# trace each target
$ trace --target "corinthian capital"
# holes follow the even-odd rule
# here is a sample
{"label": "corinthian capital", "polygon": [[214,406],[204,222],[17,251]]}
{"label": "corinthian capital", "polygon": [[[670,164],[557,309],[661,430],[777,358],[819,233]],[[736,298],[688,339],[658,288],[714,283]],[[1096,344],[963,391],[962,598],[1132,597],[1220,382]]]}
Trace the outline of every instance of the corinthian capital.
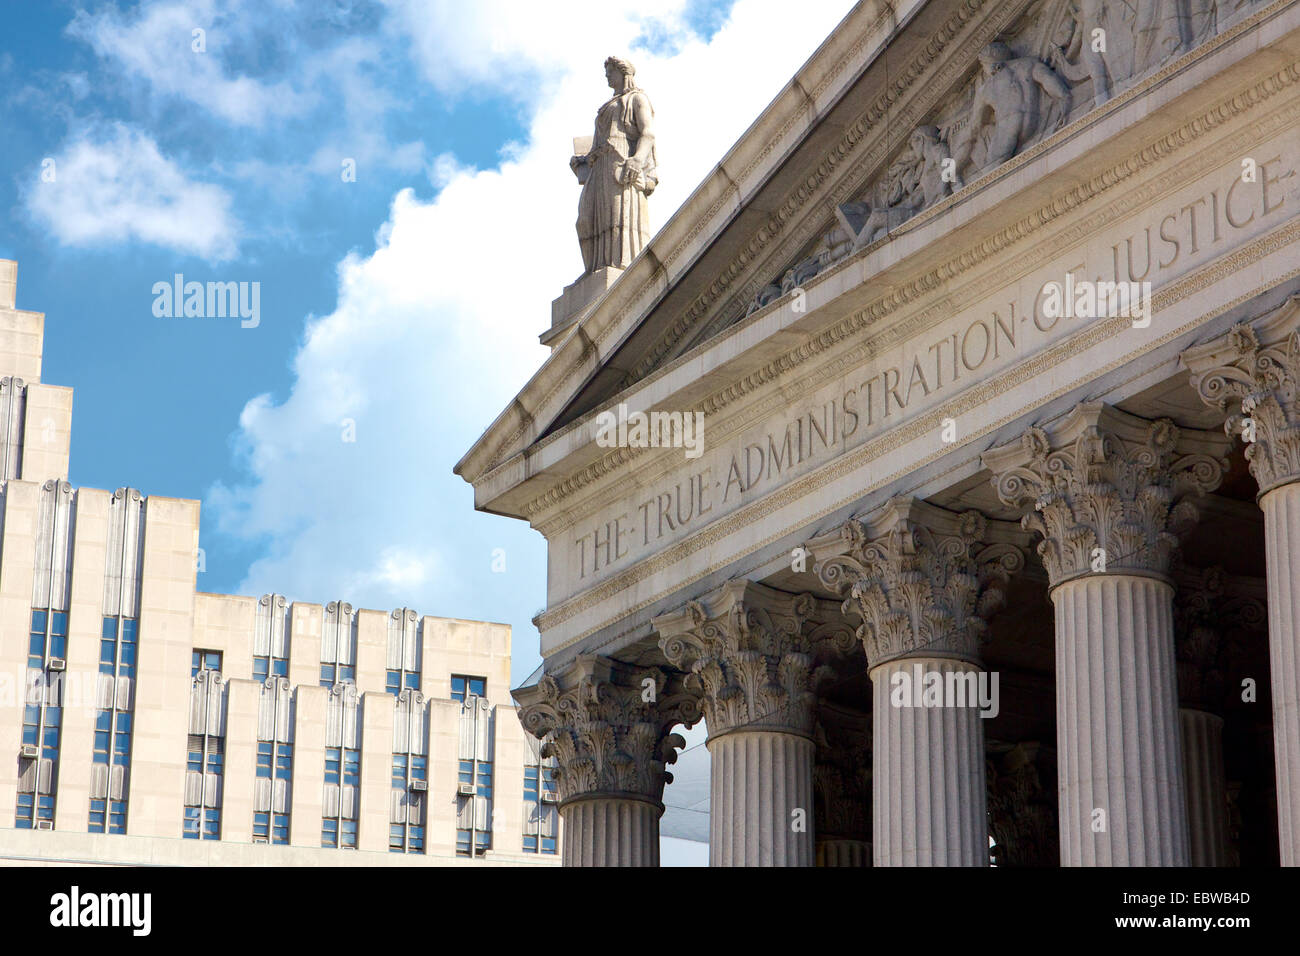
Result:
{"label": "corinthian capital", "polygon": [[807,546],[818,560],[814,568],[823,584],[844,596],[843,611],[864,621],[858,631],[870,668],[900,657],[925,656],[955,657],[979,663],[979,647],[987,638],[987,619],[1002,605],[1009,576],[1023,568],[1024,560],[1020,545],[1028,538],[1006,522],[991,522],[976,510],[957,514],[916,499],[896,498],[865,523],[851,519],[835,532],[810,541]]}
{"label": "corinthian capital", "polygon": [[683,610],[655,619],[653,625],[660,635],[659,646],[670,663],[686,673],[685,688],[699,695],[711,736],[742,728],[779,730],[811,736],[817,687],[834,674],[826,660],[832,655],[850,651],[854,642],[852,630],[842,623],[833,602],[820,601],[811,594],[793,595],[747,581],[731,581],[701,601],[690,602]]}
{"label": "corinthian capital", "polygon": [[1238,324],[1221,337],[1188,349],[1180,359],[1192,373],[1191,382],[1204,402],[1226,413],[1225,429],[1228,434],[1242,438],[1246,444],[1245,455],[1262,494],[1278,486],[1300,480],[1300,337],[1300,296],[1294,296],[1282,307],[1252,324]]}
{"label": "corinthian capital", "polygon": [[685,743],[680,735],[668,732],[678,723],[693,724],[701,715],[696,699],[681,692],[680,683],[658,668],[633,668],[596,655],[581,655],[561,674],[544,676],[536,685],[513,691],[525,730],[544,741],[542,755],[556,757],[560,802],[591,794],[630,795],[660,803],[664,785],[673,779],[666,767],[676,760],[677,752]]}
{"label": "corinthian capital", "polygon": [[1181,430],[1169,419],[1149,421],[1096,401],[1077,405],[1065,418],[1045,428],[1031,427],[1021,440],[985,452],[982,463],[993,473],[993,483],[1000,500],[1009,506],[1034,508],[1021,519],[1024,527],[1043,536],[1038,548],[1052,586],[1087,573],[1141,572],[1168,575],[1171,554],[1179,542],[1175,532],[1196,521],[1198,513],[1188,497],[1213,492],[1227,468],[1227,439],[1212,432]]}

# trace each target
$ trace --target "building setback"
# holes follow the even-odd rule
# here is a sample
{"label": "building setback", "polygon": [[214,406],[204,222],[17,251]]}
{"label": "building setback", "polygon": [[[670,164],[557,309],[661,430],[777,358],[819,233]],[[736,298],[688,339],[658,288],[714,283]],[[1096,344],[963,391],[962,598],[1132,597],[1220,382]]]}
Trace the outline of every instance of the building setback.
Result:
{"label": "building setback", "polygon": [[[603,246],[637,254],[595,263],[553,303],[546,361],[456,466],[482,510],[526,520],[548,539],[548,606],[538,617],[544,674],[515,692],[527,728],[555,746],[567,865],[654,865],[665,782],[682,741],[673,729],[705,719],[711,760],[710,858],[714,866],[990,865],[1044,865],[1300,865],[1300,1],[862,0],[654,236],[642,242],[652,157],[646,100],[625,60],[605,64],[614,94],[574,172],[615,176],[594,188]],[[691,443],[614,441],[608,423],[641,415],[692,422]]]}
{"label": "building setback", "polygon": [[0,260],[0,861],[12,865],[51,863],[207,865],[282,865],[556,864],[559,859],[553,764],[522,728],[509,695],[511,632],[508,625],[421,616],[411,609],[355,610],[347,603],[302,604],[274,594],[259,598],[197,593],[200,502],[118,490],[73,489],[67,482],[73,390],[40,383],[44,315],[16,309],[16,263]]}

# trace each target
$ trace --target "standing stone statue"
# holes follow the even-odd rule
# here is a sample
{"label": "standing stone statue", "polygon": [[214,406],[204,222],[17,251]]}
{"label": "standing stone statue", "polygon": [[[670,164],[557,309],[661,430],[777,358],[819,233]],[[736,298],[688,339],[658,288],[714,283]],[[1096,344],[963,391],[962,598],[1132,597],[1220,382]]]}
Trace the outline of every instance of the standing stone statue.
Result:
{"label": "standing stone statue", "polygon": [[635,85],[633,64],[612,56],[605,61],[606,78],[615,95],[598,110],[590,149],[583,155],[574,155],[569,163],[582,186],[576,228],[587,274],[606,267],[627,268],[650,238],[647,198],[658,184],[652,106],[647,96]]}

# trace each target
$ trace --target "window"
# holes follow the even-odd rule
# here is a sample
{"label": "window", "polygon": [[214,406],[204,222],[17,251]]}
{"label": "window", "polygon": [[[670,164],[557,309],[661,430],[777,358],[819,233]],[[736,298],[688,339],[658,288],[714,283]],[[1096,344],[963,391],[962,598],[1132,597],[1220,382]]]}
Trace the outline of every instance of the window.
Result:
{"label": "window", "polygon": [[15,828],[32,830],[42,821],[53,823],[62,727],[62,679],[67,655],[68,617],[66,612],[49,609],[32,609],[29,633],[27,687],[31,689],[28,700],[37,699],[36,703],[24,703],[21,743],[37,748],[33,756],[20,756]]}
{"label": "window", "polygon": [[260,656],[255,655],[253,659],[253,678],[260,681],[266,679],[270,676],[287,677],[288,673],[288,662],[287,658],[276,657],[264,655]]}
{"label": "window", "polygon": [[322,622],[320,686],[331,688],[337,683],[356,682],[355,652],[356,646],[355,616],[351,605],[342,601],[335,601],[326,606]]}
{"label": "window", "polygon": [[253,835],[258,841],[281,845],[289,842],[289,820],[292,803],[294,702],[291,689],[285,681],[269,681],[260,688],[258,725],[259,729],[255,753],[255,762]]}
{"label": "window", "polygon": [[291,772],[292,758],[292,745],[284,743],[279,743],[275,745],[274,766],[274,773],[272,773],[272,743],[265,741],[260,741],[257,746],[256,767],[256,777],[264,779],[290,780],[292,776]]}
{"label": "window", "polygon": [[395,670],[391,669],[387,671],[386,690],[397,697],[403,689],[419,690],[420,676],[418,671]]}
{"label": "window", "polygon": [[454,674],[451,679],[452,690],[451,695],[453,700],[464,702],[467,697],[486,697],[485,688],[486,682],[485,678],[463,676]]}
{"label": "window", "polygon": [[186,839],[219,839],[221,822],[221,796],[224,774],[224,737],[216,733],[222,725],[221,713],[224,702],[221,684],[221,653],[209,650],[193,650],[192,655],[191,712],[186,765],[185,805],[181,835]]}
{"label": "window", "polygon": [[523,852],[553,854],[558,852],[557,838],[558,824],[556,769],[555,757],[540,757],[540,743],[529,737],[529,749],[525,756],[523,796],[524,804],[524,827]]}
{"label": "window", "polygon": [[485,681],[481,678],[453,676],[453,694],[463,693],[461,706],[456,799],[457,803],[457,854],[476,858],[492,847],[493,768],[492,731],[493,712],[482,692]]}
{"label": "window", "polygon": [[109,706],[97,711],[92,747],[92,764],[105,767],[92,773],[91,808],[89,819],[89,833],[125,833],[126,798],[129,792],[128,776],[131,756],[131,735],[138,640],[138,621],[132,618],[105,616],[102,621],[98,672],[113,681],[108,698]]}
{"label": "window", "polygon": [[401,692],[395,704],[395,714],[391,779],[390,852],[424,853],[425,806],[428,793],[427,774],[428,728],[423,696],[414,690],[406,689]]}
{"label": "window", "polygon": [[253,839],[280,845],[287,845],[289,841],[289,815],[285,813],[254,812]]}
{"label": "window", "polygon": [[354,683],[340,683],[333,686],[327,701],[322,816],[322,847],[355,849],[357,845],[357,820],[359,811],[361,716],[358,691]]}
{"label": "window", "polygon": [[192,677],[197,677],[201,672],[210,671],[219,673],[222,668],[222,656],[220,651],[202,650],[195,649],[192,653]]}
{"label": "window", "polygon": [[392,612],[389,620],[386,680],[386,692],[399,697],[404,690],[421,691],[422,663],[422,630],[417,613],[409,608],[400,608]]}

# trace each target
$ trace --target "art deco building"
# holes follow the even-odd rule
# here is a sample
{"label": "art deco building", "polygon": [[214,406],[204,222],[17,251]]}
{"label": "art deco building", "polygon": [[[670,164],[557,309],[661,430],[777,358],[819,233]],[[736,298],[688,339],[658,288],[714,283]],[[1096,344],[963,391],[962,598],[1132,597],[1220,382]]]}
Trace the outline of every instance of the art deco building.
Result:
{"label": "art deco building", "polygon": [[[655,865],[665,780],[681,741],[674,728],[705,719],[711,763],[710,855],[713,865],[988,865],[1003,865],[1300,864],[1300,1],[863,0],[844,20],[644,248],[638,209],[637,97],[624,66],[607,67],[624,120],[602,114],[595,147],[573,169],[631,171],[584,194],[602,246],[639,253],[581,276],[554,305],[546,361],[457,465],[481,509],[526,520],[548,539],[548,603],[538,618],[545,674],[516,692],[527,728],[555,746],[567,865]],[[658,413],[658,440],[608,442],[610,415]],[[682,426],[702,418],[702,444],[690,455]]]}
{"label": "art deco building", "polygon": [[342,600],[323,606],[290,602],[275,593],[258,598],[196,593],[200,502],[144,495],[129,487],[110,492],[68,485],[72,390],[41,383],[44,315],[15,309],[16,263],[0,263],[0,863],[41,863],[289,865],[551,864],[559,861],[553,763],[523,731],[508,692],[511,632],[507,625],[421,616],[411,609],[355,610]]}

